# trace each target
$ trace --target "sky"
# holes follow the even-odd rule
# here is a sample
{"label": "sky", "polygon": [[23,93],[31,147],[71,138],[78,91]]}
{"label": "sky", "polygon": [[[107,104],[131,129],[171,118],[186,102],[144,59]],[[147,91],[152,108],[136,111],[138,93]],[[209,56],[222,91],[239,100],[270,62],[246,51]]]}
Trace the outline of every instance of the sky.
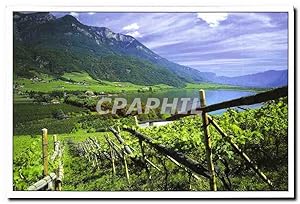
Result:
{"label": "sky", "polygon": [[56,17],[60,17],[69,14],[74,16],[83,24],[101,27],[106,27],[110,29],[114,32],[130,35],[136,39],[156,53],[165,58],[176,63],[194,68],[200,71],[213,72],[220,76],[237,76],[261,72],[269,70],[282,70],[288,68],[288,13],[103,13],[87,12],[83,13],[75,12],[68,13],[53,13]]}

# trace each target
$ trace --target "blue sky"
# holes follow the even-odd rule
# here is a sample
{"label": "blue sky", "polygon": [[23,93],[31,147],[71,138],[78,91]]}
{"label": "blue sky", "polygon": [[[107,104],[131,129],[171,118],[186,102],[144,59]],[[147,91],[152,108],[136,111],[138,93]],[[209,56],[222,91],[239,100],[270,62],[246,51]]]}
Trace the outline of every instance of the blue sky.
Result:
{"label": "blue sky", "polygon": [[130,35],[134,37],[146,46],[155,52],[171,61],[203,71],[213,72],[220,76],[236,76],[260,72],[268,70],[280,70],[287,69],[288,55],[288,30],[287,26],[288,18],[288,13],[93,13],[95,12],[85,13],[71,12],[69,13],[53,13],[55,16],[60,17],[66,14],[70,14],[77,18],[83,24],[109,28],[115,32]]}

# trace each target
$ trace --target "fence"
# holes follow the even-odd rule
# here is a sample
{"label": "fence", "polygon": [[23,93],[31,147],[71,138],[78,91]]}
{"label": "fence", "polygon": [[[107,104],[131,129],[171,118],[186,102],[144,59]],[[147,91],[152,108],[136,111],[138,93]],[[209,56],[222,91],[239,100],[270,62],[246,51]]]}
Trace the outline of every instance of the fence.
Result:
{"label": "fence", "polygon": [[[173,158],[174,160],[183,165],[190,170],[205,177],[209,179],[210,183],[210,190],[217,191],[215,170],[212,158],[212,154],[211,139],[208,127],[211,124],[224,139],[225,141],[229,142],[234,151],[242,157],[242,158],[259,177],[266,183],[267,183],[271,190],[275,188],[272,183],[267,177],[255,164],[247,155],[247,154],[240,149],[237,144],[233,143],[232,136],[227,135],[217,123],[206,113],[218,110],[238,106],[255,104],[284,97],[288,95],[288,87],[286,86],[279,88],[273,90],[257,94],[252,96],[244,97],[207,106],[206,105],[205,93],[204,90],[200,90],[199,94],[200,98],[200,108],[195,109],[198,111],[201,111],[203,126],[202,127],[204,134],[204,141],[206,152],[206,158],[208,166],[208,170],[195,161],[177,152],[167,148],[160,144],[153,143],[150,138],[132,129],[128,128],[123,128],[127,131],[138,138],[140,141],[144,141],[148,144],[169,157]],[[190,111],[186,114],[177,114],[172,116],[167,120],[173,120],[192,115],[196,115]]]}
{"label": "fence", "polygon": [[46,128],[42,129],[42,154],[43,168],[43,172],[44,178],[31,185],[27,190],[30,191],[51,190],[61,191],[62,189],[62,182],[64,174],[63,165],[61,160],[63,152],[63,147],[61,143],[57,139],[57,135],[53,135],[54,152],[53,153],[50,158],[50,162],[52,163],[56,161],[58,161],[58,166],[55,173],[54,172],[48,173],[49,156],[48,155],[48,131]]}

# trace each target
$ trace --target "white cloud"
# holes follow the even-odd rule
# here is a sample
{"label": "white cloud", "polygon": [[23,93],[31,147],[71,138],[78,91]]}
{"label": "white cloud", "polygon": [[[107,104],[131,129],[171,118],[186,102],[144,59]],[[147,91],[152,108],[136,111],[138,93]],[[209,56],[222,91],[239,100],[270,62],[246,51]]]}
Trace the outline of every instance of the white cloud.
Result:
{"label": "white cloud", "polygon": [[126,26],[123,27],[122,30],[127,31],[126,35],[129,35],[135,38],[140,37],[142,37],[141,33],[137,30],[140,28],[138,24],[139,23],[134,23],[130,24]]}
{"label": "white cloud", "polygon": [[124,27],[123,26],[123,30],[128,31],[138,30],[140,28],[138,24],[137,23],[133,23],[131,24]]}
{"label": "white cloud", "polygon": [[135,38],[139,37],[143,37],[142,36],[138,31],[134,31],[126,33],[126,35],[129,35]]}
{"label": "white cloud", "polygon": [[78,17],[80,15],[76,12],[70,12],[69,15],[71,15],[75,17]]}
{"label": "white cloud", "polygon": [[155,41],[143,42],[143,44],[147,46],[147,47],[152,49],[156,49],[166,46],[173,45],[179,43],[183,42],[182,41],[182,40],[171,39],[168,41],[169,40]]}
{"label": "white cloud", "polygon": [[96,13],[94,12],[88,12],[88,15],[94,15]]}
{"label": "white cloud", "polygon": [[271,28],[276,26],[277,25],[273,24],[271,17],[268,16],[263,13],[247,13],[245,16],[245,13],[231,13],[230,15],[234,17],[236,17],[238,23],[241,24],[247,24],[251,23],[258,22],[262,24],[262,26],[270,27]]}
{"label": "white cloud", "polygon": [[199,18],[206,22],[210,27],[215,27],[219,26],[219,25],[221,21],[225,21],[228,17],[228,14],[226,13],[197,13],[197,18]]}

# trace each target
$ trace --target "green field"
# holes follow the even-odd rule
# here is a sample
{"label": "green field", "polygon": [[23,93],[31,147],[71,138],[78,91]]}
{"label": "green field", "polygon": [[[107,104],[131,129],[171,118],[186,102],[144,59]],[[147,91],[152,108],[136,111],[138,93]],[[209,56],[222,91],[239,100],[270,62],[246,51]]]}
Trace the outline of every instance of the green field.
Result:
{"label": "green field", "polygon": [[[24,78],[17,78],[14,82],[22,86],[17,89],[20,91],[32,91],[39,92],[50,93],[54,91],[88,91],[110,93],[133,92],[137,92],[138,90],[142,90],[149,86],[136,85],[128,82],[120,82],[98,81],[92,78],[86,73],[71,72],[73,73],[65,73],[62,77],[58,79],[53,79],[55,78],[45,75],[39,75],[39,80],[32,80]],[[156,85],[151,86],[153,91],[164,89],[175,88],[164,84]]]}
{"label": "green field", "polygon": [[[61,77],[56,79],[50,76],[43,74],[38,75],[38,80],[32,80],[24,78],[19,78],[15,79],[15,83],[19,84],[18,90],[23,92],[28,91],[33,91],[37,92],[50,93],[54,91],[88,91],[110,93],[132,92],[143,91],[147,91],[151,87],[152,91],[156,91],[169,89],[176,88],[171,86],[163,84],[148,86],[138,85],[127,82],[113,82],[100,80],[98,81],[94,79],[86,73],[72,72],[70,73],[66,73]],[[245,90],[260,91],[265,89],[260,89],[243,87],[211,83],[201,82],[203,83],[186,83],[185,89],[222,89],[241,90]]]}

